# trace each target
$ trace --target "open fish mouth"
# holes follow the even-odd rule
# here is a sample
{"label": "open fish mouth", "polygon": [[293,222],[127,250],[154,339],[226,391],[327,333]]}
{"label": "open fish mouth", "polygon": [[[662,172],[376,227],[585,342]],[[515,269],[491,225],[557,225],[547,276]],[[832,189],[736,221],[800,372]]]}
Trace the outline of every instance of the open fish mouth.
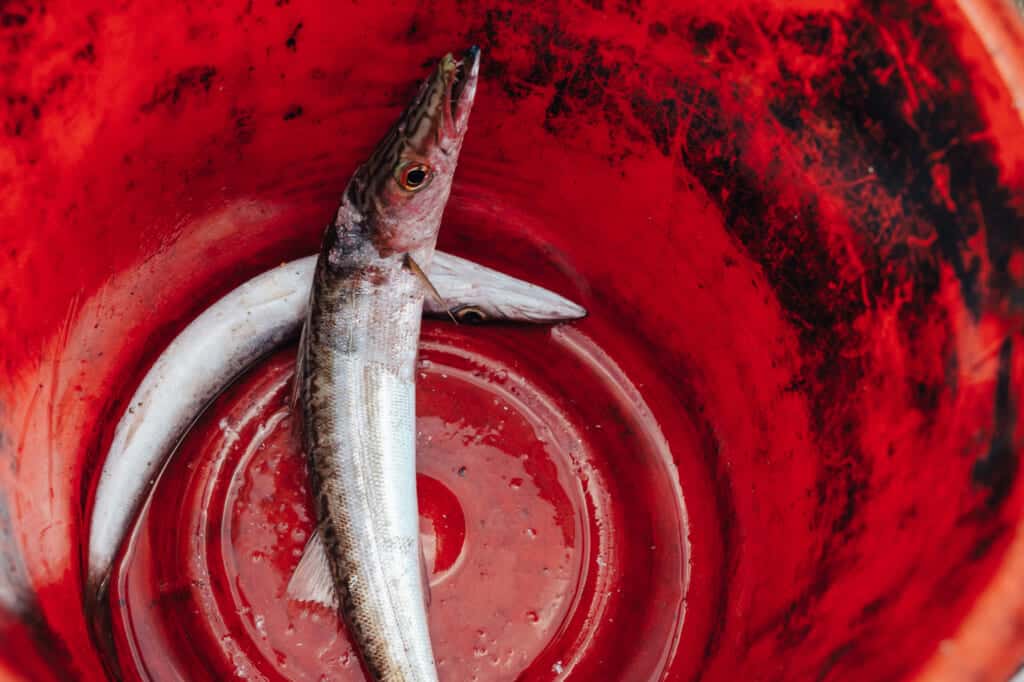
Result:
{"label": "open fish mouth", "polygon": [[464,130],[475,95],[479,71],[480,56],[481,50],[476,46],[472,46],[464,54],[462,59],[456,62],[448,92],[450,112],[456,133]]}
{"label": "open fish mouth", "polygon": [[462,59],[457,62],[453,78],[451,89],[451,103],[453,116],[458,113],[457,108],[459,103],[459,99],[465,88],[468,78],[468,72],[473,70],[478,62],[480,52],[479,48],[474,46],[468,49]]}

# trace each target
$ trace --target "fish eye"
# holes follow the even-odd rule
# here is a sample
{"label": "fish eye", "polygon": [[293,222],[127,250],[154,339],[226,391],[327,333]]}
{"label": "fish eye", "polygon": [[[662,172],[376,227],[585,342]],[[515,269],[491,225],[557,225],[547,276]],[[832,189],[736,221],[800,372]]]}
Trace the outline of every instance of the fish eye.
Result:
{"label": "fish eye", "polygon": [[416,191],[423,188],[428,184],[431,176],[429,166],[421,163],[411,163],[400,168],[397,178],[398,183],[404,190],[411,191]]}
{"label": "fish eye", "polygon": [[463,322],[469,324],[478,324],[487,320],[487,314],[482,310],[474,306],[465,305],[455,309],[451,312],[459,322]]}

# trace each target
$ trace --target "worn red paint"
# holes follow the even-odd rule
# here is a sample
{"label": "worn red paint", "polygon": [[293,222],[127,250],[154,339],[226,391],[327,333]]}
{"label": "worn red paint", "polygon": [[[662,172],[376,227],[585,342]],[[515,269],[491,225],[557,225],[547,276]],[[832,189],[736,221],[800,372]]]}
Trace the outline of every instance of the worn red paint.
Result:
{"label": "worn red paint", "polygon": [[[509,636],[537,657],[516,663],[529,679],[549,679],[556,664],[572,660],[579,680],[666,665],[671,679],[888,679],[909,677],[955,628],[992,575],[1021,516],[1020,446],[1023,132],[1010,95],[955,3],[807,0],[753,4],[733,0],[660,6],[615,0],[578,3],[459,2],[434,6],[239,1],[211,9],[155,3],[8,3],[2,8],[4,143],[0,148],[0,324],[4,329],[0,393],[0,572],[31,616],[4,615],[4,641],[36,642],[0,651],[7,664],[37,676],[44,662],[89,679],[102,675],[81,603],[80,537],[100,454],[135,382],[171,336],[221,293],[268,266],[313,251],[348,176],[404,102],[427,60],[473,41],[484,49],[484,74],[440,246],[571,295],[591,310],[572,337],[543,330],[430,330],[438,349],[478,349],[480,366],[510,366],[579,433],[589,469],[572,468],[569,445],[551,448],[546,464],[513,477],[534,482],[530,506],[563,533],[551,550],[599,537],[580,557],[576,601],[544,643]],[[276,555],[252,569],[200,564],[157,543],[151,554],[172,577],[209,570],[211,591],[197,596],[182,582],[156,602],[146,621],[162,629],[184,610],[201,645],[194,653],[213,677],[233,652],[217,644],[216,613],[244,656],[271,671],[279,662],[215,585],[234,579],[268,595],[292,559]],[[664,471],[635,461],[657,462],[654,423],[660,427],[685,497],[689,544],[663,553],[650,536],[679,537]],[[466,511],[494,490],[471,488],[477,468],[467,461],[465,477],[432,476],[423,495],[441,505],[450,491],[466,518],[465,553],[476,517]],[[493,616],[468,603],[440,624],[454,660],[471,660],[474,622]],[[180,461],[158,492],[159,509],[180,495],[183,525],[199,505]],[[226,416],[289,364],[281,357],[262,366],[215,409]],[[424,401],[424,409],[463,406],[482,424],[502,416],[472,396],[478,388]],[[201,472],[219,437],[209,421],[183,452]],[[309,523],[239,502],[232,513],[301,530]],[[677,647],[667,647],[674,601],[685,588],[686,618]],[[665,574],[685,549],[691,573]],[[277,475],[298,485],[300,470],[284,466]],[[584,492],[558,501],[571,482]],[[459,544],[446,526],[437,542]],[[600,537],[599,511],[613,532]],[[270,541],[269,531],[236,542]]]}

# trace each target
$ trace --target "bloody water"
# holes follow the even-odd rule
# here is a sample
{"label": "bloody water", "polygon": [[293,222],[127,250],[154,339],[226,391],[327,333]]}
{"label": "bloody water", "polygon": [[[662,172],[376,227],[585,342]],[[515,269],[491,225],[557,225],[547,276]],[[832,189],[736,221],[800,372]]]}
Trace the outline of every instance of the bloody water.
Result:
{"label": "bloody water", "polygon": [[[649,679],[662,674],[678,643],[688,569],[683,501],[667,442],[632,384],[589,338],[576,329],[454,328],[434,323],[424,331],[418,379],[418,458],[422,537],[431,578],[431,633],[440,676],[454,680],[548,679],[556,672],[602,668],[620,679]],[[141,679],[364,679],[357,656],[334,610],[290,601],[284,591],[314,524],[304,459],[298,446],[289,401],[295,348],[288,348],[268,359],[216,402],[189,436],[158,484],[128,553],[121,559],[112,595],[122,670]],[[645,644],[608,661],[592,643],[621,641],[641,636]]]}

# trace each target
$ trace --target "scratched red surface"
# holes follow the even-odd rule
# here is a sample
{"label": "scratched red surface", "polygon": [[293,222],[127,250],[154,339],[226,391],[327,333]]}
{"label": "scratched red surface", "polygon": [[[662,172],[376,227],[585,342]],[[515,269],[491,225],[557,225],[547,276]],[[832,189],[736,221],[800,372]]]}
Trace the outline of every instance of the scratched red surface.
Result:
{"label": "scratched red surface", "polygon": [[109,625],[118,656],[102,660],[81,593],[83,522],[112,425],[149,363],[187,322],[224,292],[271,265],[313,252],[345,181],[406,100],[428,61],[473,41],[484,49],[484,73],[440,246],[556,290],[588,306],[588,319],[557,331],[428,327],[420,399],[422,526],[435,582],[430,616],[444,676],[572,679],[859,680],[908,679],[956,627],[998,566],[1020,518],[1021,311],[1024,300],[1023,130],[1009,93],[957,3],[879,0],[490,2],[333,4],[298,0],[241,0],[217,4],[10,1],[0,6],[2,136],[0,161],[0,608],[0,661],[32,679],[102,679],[104,663],[130,678],[171,668],[208,680],[238,671],[310,679],[327,669],[358,679],[343,630],[323,611],[278,599],[310,524],[302,467],[281,398],[292,366],[288,348],[255,368],[210,409],[158,485],[133,549],[120,560]]}

